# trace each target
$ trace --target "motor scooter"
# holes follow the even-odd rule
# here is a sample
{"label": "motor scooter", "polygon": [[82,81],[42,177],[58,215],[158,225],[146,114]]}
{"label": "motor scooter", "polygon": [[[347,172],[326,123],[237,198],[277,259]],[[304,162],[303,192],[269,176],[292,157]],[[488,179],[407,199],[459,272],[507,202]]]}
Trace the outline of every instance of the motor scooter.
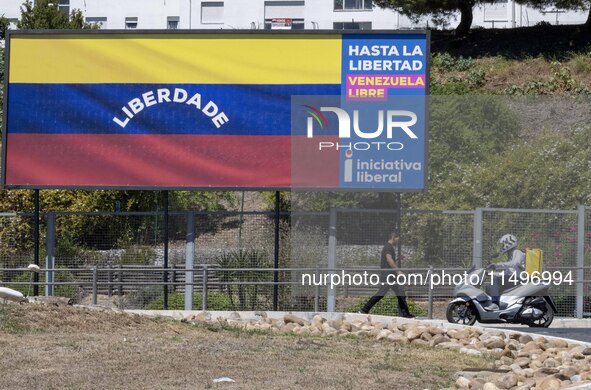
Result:
{"label": "motor scooter", "polygon": [[485,292],[481,288],[489,274],[486,269],[479,269],[471,269],[463,281],[454,288],[454,298],[448,305],[446,312],[447,320],[451,323],[473,325],[477,321],[484,324],[491,323],[502,323],[523,324],[532,327],[549,327],[557,310],[555,303],[549,293],[550,283],[520,283],[501,292],[498,306],[492,303],[492,297]]}

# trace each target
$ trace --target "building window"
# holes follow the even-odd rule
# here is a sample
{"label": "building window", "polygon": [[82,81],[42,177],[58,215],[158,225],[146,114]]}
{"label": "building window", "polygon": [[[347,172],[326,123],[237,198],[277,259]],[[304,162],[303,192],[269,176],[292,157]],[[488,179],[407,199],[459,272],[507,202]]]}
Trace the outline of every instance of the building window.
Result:
{"label": "building window", "polygon": [[125,20],[125,29],[136,29],[138,25],[138,17],[126,17]]}
{"label": "building window", "polygon": [[92,25],[96,25],[100,28],[105,29],[107,28],[107,17],[85,17],[85,22]]}
{"label": "building window", "polygon": [[173,30],[178,29],[179,22],[180,18],[177,16],[171,16],[167,17],[167,29]]}
{"label": "building window", "polygon": [[67,14],[71,13],[70,12],[70,0],[59,0],[58,5],[59,10]]}
{"label": "building window", "polygon": [[305,6],[305,1],[297,0],[270,0],[264,2],[265,8],[265,30],[304,30]]}
{"label": "building window", "polygon": [[372,24],[372,22],[334,22],[333,25],[333,29],[336,30],[371,30]]}
{"label": "building window", "polygon": [[270,19],[265,19],[265,30],[304,30],[304,19],[302,18],[293,19],[289,18],[272,18]]}
{"label": "building window", "polygon": [[224,2],[201,2],[201,24],[222,24],[223,20]]}
{"label": "building window", "polygon": [[373,5],[371,0],[334,0],[334,11],[347,10],[372,10]]}

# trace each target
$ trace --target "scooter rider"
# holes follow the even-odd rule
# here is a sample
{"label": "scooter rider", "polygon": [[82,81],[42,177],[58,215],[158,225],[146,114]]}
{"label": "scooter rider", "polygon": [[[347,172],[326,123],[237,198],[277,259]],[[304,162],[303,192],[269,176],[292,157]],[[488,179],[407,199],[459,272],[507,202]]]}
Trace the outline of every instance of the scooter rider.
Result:
{"label": "scooter rider", "polygon": [[525,271],[525,254],[521,250],[517,249],[517,238],[511,234],[505,234],[499,239],[498,243],[500,247],[500,252],[507,256],[508,261],[499,263],[492,263],[487,266],[487,270],[497,270],[503,273],[494,276],[489,290],[492,300],[493,305],[485,308],[496,310],[500,302],[501,291],[503,288],[503,280],[505,286],[510,285],[509,279],[514,273],[518,279],[522,271]]}

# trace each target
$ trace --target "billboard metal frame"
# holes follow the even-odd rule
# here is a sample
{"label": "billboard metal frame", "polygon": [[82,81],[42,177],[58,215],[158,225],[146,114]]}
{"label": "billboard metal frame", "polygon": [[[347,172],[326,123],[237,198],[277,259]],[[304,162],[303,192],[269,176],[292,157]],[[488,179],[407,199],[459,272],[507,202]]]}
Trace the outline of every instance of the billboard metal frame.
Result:
{"label": "billboard metal frame", "polygon": [[327,35],[342,36],[348,34],[369,36],[374,35],[424,35],[426,40],[425,65],[425,86],[424,90],[425,108],[425,129],[424,152],[425,159],[423,181],[423,189],[398,189],[378,188],[372,189],[350,188],[297,188],[296,191],[336,192],[362,192],[366,191],[389,192],[424,192],[427,188],[428,166],[428,152],[429,104],[428,99],[430,88],[431,42],[431,34],[429,30],[294,30],[198,30],[99,30],[55,30],[43,29],[39,30],[6,30],[4,89],[1,170],[0,189],[66,189],[109,190],[206,190],[217,191],[221,190],[230,191],[291,191],[294,187],[247,187],[237,186],[233,187],[203,186],[198,187],[180,186],[89,186],[33,185],[6,185],[7,154],[7,134],[10,69],[10,49],[11,37],[43,35],[65,36],[96,35],[133,35],[137,36],[148,35],[169,36],[192,35],[218,35],[222,37],[228,35],[242,35],[246,36],[259,35],[278,36]]}

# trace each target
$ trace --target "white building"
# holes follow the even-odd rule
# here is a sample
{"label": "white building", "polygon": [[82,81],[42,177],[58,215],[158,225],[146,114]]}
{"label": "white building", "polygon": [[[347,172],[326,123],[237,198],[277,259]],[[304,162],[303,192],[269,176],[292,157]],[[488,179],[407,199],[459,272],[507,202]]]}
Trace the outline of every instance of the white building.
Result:
{"label": "white building", "polygon": [[[88,22],[100,23],[103,29],[373,29],[403,29],[433,27],[429,25],[429,18],[425,18],[416,24],[396,12],[372,7],[371,0],[235,0],[213,1],[185,0],[59,0],[59,7],[66,11],[80,8]],[[547,9],[545,13],[515,4],[513,0],[492,0],[489,4],[478,6],[474,9],[473,27],[496,28],[531,26],[541,22],[556,24],[579,24],[586,21],[586,12],[566,12],[554,9]],[[20,14],[20,7],[24,0],[1,0],[0,15],[4,14],[14,25]],[[455,27],[457,20],[450,20],[448,27]]]}

